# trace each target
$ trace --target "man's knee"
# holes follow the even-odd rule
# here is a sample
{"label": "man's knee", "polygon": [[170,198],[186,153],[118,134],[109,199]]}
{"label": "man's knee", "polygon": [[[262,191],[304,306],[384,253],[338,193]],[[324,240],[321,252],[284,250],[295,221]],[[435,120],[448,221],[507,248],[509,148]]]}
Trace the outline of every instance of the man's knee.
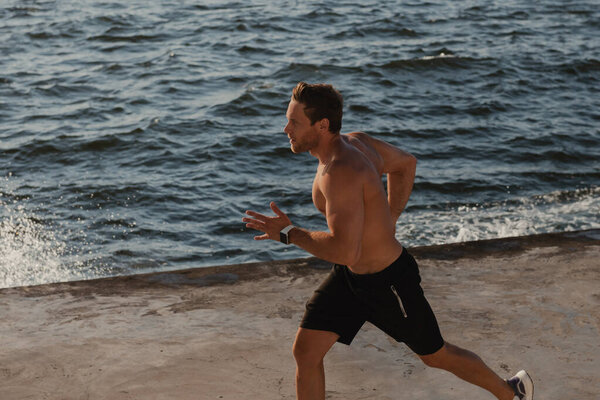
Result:
{"label": "man's knee", "polygon": [[306,340],[300,340],[299,341],[297,337],[293,345],[292,352],[298,366],[305,367],[314,367],[318,365],[323,362],[324,357],[326,353],[319,351],[313,346],[311,346],[311,342]]}
{"label": "man's knee", "polygon": [[430,355],[422,356],[419,356],[423,362],[423,363],[429,367],[436,368],[440,368],[441,362],[439,357],[434,354]]}
{"label": "man's knee", "polygon": [[449,346],[446,342],[443,347],[434,353],[427,355],[419,355],[419,357],[423,362],[423,363],[429,367],[436,368],[444,368],[448,354]]}
{"label": "man's knee", "polygon": [[306,331],[301,329],[296,337],[293,346],[292,352],[298,366],[307,366],[305,367],[317,366],[322,363],[325,355],[330,348],[337,339],[337,335],[330,332],[318,331]]}

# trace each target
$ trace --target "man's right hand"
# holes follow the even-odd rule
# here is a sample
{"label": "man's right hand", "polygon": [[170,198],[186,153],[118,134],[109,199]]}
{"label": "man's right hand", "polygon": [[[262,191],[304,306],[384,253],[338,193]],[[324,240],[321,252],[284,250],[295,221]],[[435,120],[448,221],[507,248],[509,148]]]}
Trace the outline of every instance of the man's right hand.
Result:
{"label": "man's right hand", "polygon": [[263,235],[255,236],[253,240],[264,240],[269,239],[279,241],[280,239],[280,231],[287,226],[291,225],[291,221],[286,214],[281,211],[273,201],[269,204],[272,210],[277,216],[273,217],[267,216],[250,210],[246,211],[246,214],[254,218],[243,217],[241,221],[246,222],[246,227],[260,231],[265,233]]}

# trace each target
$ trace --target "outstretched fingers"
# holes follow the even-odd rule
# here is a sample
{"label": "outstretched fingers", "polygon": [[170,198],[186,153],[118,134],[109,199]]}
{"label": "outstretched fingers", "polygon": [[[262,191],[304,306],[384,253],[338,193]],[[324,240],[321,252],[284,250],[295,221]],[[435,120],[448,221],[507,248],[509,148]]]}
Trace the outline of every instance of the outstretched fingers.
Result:
{"label": "outstretched fingers", "polygon": [[270,205],[271,208],[276,215],[280,217],[286,217],[286,215],[279,209],[275,203],[276,202],[271,202]]}
{"label": "outstretched fingers", "polygon": [[274,202],[270,202],[270,206],[272,210],[276,215],[274,216],[267,216],[248,209],[245,213],[248,217],[242,218],[242,221],[246,223],[246,227],[263,232],[265,234],[253,237],[256,240],[264,240],[268,239],[279,240],[279,232],[285,227],[291,224],[291,222],[287,215],[280,210]]}
{"label": "outstretched fingers", "polygon": [[258,220],[262,221],[263,223],[267,221],[269,218],[269,217],[259,213],[249,210],[248,211],[247,209],[246,214],[255,218]]}
{"label": "outstretched fingers", "polygon": [[272,202],[271,201],[270,206],[273,211],[277,216],[280,221],[283,221],[285,225],[282,227],[284,227],[291,224],[291,220],[290,219],[284,212],[279,209],[275,203],[276,202]]}
{"label": "outstretched fingers", "polygon": [[246,223],[246,227],[251,228],[256,230],[260,230],[264,232],[265,222],[261,221],[261,220],[250,218],[242,218],[242,221]]}
{"label": "outstretched fingers", "polygon": [[250,221],[252,220],[244,219],[244,222],[246,222],[246,227],[249,228],[265,232],[264,226],[265,228],[264,224],[255,222]]}

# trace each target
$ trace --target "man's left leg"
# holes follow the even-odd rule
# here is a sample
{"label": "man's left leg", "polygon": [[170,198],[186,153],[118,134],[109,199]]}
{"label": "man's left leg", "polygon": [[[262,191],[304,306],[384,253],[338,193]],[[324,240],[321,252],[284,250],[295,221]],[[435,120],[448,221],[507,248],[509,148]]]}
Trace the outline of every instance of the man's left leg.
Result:
{"label": "man's left leg", "polygon": [[458,377],[470,383],[478,386],[489,391],[500,400],[513,400],[515,394],[512,388],[483,362],[481,358],[472,352],[446,342],[444,346],[436,352],[429,355],[419,356],[426,365],[431,367],[443,369],[453,373]]}

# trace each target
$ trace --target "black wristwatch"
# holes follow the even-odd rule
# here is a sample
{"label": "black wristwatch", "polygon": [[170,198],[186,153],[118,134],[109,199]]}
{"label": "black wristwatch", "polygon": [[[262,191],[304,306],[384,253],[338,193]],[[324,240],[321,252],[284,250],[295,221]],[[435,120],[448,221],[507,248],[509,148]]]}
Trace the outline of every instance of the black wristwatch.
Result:
{"label": "black wristwatch", "polygon": [[289,232],[296,226],[292,225],[288,225],[287,227],[283,228],[280,232],[280,241],[285,244],[288,245],[290,244],[289,236]]}

